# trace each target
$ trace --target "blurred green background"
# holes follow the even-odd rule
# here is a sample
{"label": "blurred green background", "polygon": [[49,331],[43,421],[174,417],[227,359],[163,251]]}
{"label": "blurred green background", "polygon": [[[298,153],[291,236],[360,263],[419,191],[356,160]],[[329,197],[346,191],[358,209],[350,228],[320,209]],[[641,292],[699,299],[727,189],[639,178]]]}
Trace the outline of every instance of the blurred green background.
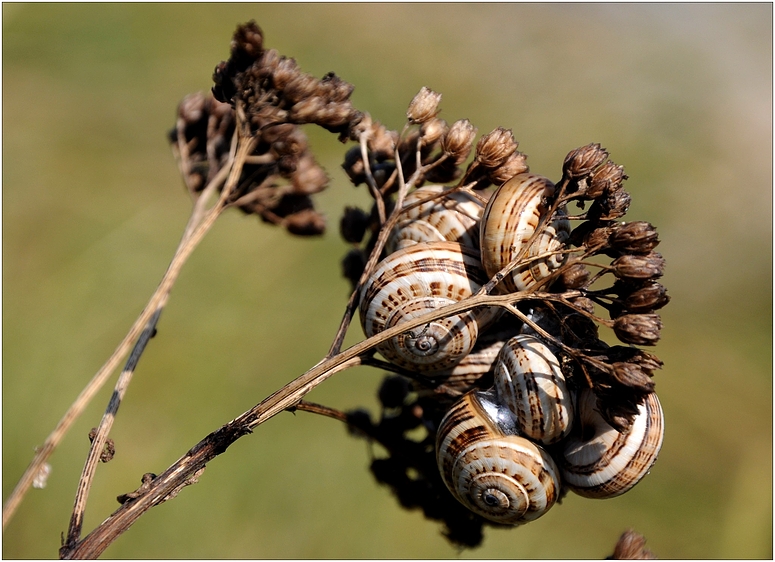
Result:
{"label": "blurred green background", "polygon": [[[235,24],[254,18],[265,31],[266,42],[318,77],[331,70],[355,85],[354,104],[394,128],[402,126],[407,103],[424,84],[443,94],[442,118],[469,118],[483,134],[500,125],[514,130],[534,172],[557,178],[567,151],[590,142],[601,142],[627,170],[633,202],[627,220],[647,220],[658,226],[668,266],[664,281],[674,301],[663,311],[663,339],[655,350],[666,366],[655,378],[667,420],[663,452],[648,478],[624,497],[600,502],[572,496],[530,526],[487,531],[482,548],[458,553],[441,535],[439,525],[401,507],[368,471],[370,449],[337,422],[303,413],[279,415],[211,463],[197,485],[145,515],[104,554],[111,558],[424,558],[603,558],[628,526],[647,536],[649,547],[662,558],[772,558],[772,4],[613,5],[364,4],[3,4],[3,499],[7,497],[34,453],[77,394],[119,342],[163,275],[191,208],[165,137],[182,96],[209,88],[213,67],[227,56]],[[138,488],[143,472],[160,472],[206,435],[317,362],[327,352],[349,292],[338,262],[348,248],[336,232],[343,205],[368,203],[363,189],[351,188],[339,167],[346,147],[322,131],[309,130],[312,145],[333,180],[319,199],[331,225],[325,238],[301,240],[237,212],[226,213],[186,265],[116,420],[116,460],[99,466],[84,525],[89,531],[118,506],[114,497]],[[111,393],[111,380],[55,453],[48,488],[31,491],[3,536],[4,558],[56,557],[88,446],[87,433],[97,423]],[[357,369],[338,375],[314,391],[308,399],[344,409],[362,406],[375,409],[379,370]]]}

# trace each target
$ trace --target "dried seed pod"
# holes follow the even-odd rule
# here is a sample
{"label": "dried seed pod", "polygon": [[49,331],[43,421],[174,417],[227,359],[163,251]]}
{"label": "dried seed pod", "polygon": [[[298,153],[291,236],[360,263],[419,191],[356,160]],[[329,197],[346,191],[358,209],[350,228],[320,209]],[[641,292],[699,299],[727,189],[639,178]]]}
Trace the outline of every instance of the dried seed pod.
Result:
{"label": "dried seed pod", "polygon": [[573,407],[571,395],[566,385],[559,361],[548,347],[536,337],[528,334],[522,334],[510,339],[502,348],[495,366],[494,379],[499,403],[505,405],[514,414],[519,433],[531,439],[547,444],[555,443],[567,435],[570,430],[573,417]]}
{"label": "dried seed pod", "polygon": [[455,165],[458,165],[466,159],[470,153],[476,133],[476,128],[466,119],[455,121],[453,124],[442,138],[442,150],[451,157]]}
{"label": "dried seed pod", "polygon": [[623,342],[638,345],[655,345],[660,338],[660,331],[662,327],[660,316],[656,314],[628,314],[616,318],[613,325],[613,329],[617,337]]}
{"label": "dried seed pod", "polygon": [[578,402],[578,416],[576,426],[564,446],[562,454],[557,457],[564,484],[579,495],[592,498],[606,498],[621,495],[637,484],[650,470],[657,458],[663,439],[663,412],[656,393],[650,393],[638,407],[638,412],[628,432],[621,433],[609,425],[596,410],[596,396],[590,389],[581,391]]}
{"label": "dried seed pod", "polygon": [[497,168],[503,165],[516,150],[518,145],[511,130],[498,127],[490,133],[482,137],[477,144],[476,149],[476,160],[483,166],[487,168]]}
{"label": "dried seed pod", "polygon": [[[362,326],[367,337],[473,295],[486,281],[476,252],[452,241],[414,245],[391,254],[380,263],[362,289],[359,307]],[[406,369],[418,372],[433,372],[451,368],[472,350],[480,329],[493,321],[498,311],[487,308],[475,310],[439,319],[425,325],[414,328],[377,346],[378,351],[388,360]]]}
{"label": "dried seed pod", "polygon": [[410,103],[407,113],[407,118],[409,123],[418,124],[424,123],[435,117],[438,112],[438,107],[441,100],[442,94],[435,92],[427,87],[423,86]]}
{"label": "dried seed pod", "polygon": [[560,489],[557,465],[539,445],[517,435],[512,413],[494,401],[494,395],[484,392],[472,392],[461,397],[444,417],[437,432],[436,453],[438,467],[446,486],[458,500],[474,512],[489,520],[503,524],[518,525],[538,518],[551,508],[557,500]]}
{"label": "dried seed pod", "polygon": [[[389,238],[386,246],[388,253],[420,242],[449,241],[457,242],[476,251],[479,247],[479,224],[484,205],[467,192],[455,191],[403,212],[400,219]],[[446,187],[437,185],[429,185],[416,189],[405,198],[404,205],[408,206],[443,192]]]}
{"label": "dried seed pod", "polygon": [[[526,290],[558,269],[566,260],[566,254],[555,253],[562,249],[570,234],[570,225],[567,219],[559,218],[549,221],[536,238],[530,239],[547,213],[546,199],[554,195],[554,183],[543,177],[529,174],[520,174],[501,186],[489,200],[482,218],[480,245],[483,266],[488,276],[492,277],[518,256],[522,255],[524,264],[519,266],[503,279],[502,287],[509,292]],[[564,210],[558,209],[558,215],[564,215]]]}

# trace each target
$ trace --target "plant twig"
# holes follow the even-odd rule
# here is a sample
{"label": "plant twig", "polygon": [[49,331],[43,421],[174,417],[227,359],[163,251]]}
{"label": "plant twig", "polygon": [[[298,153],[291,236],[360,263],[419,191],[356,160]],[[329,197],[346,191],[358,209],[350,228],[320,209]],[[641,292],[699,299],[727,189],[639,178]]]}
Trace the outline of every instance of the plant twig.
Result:
{"label": "plant twig", "polygon": [[[169,294],[185,262],[223,210],[230,186],[236,185],[245,157],[253,150],[255,139],[243,138],[238,147],[234,165],[228,167],[229,173],[227,184],[217,204],[203,217],[199,201],[205,201],[206,195],[200,198],[195,205],[190,219],[180,243],[160,283],[147,304],[126,335],[108,359],[88,383],[38,450],[3,507],[3,530],[10,520],[41,469],[74,423],[111,375],[156,311],[162,309],[168,300]],[[223,181],[220,173],[211,183]],[[196,219],[201,216],[201,220],[196,223]],[[207,189],[216,189],[213,185]]]}

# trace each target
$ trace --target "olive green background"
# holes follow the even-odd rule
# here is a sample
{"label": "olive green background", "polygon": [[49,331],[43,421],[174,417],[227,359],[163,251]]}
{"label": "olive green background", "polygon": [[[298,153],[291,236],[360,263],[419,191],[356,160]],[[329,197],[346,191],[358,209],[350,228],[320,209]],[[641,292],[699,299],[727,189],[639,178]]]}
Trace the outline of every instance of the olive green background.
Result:
{"label": "olive green background", "polygon": [[[535,523],[512,529],[487,529],[483,547],[459,553],[444,540],[439,525],[403,508],[370,476],[368,444],[350,437],[340,423],[304,413],[279,415],[210,464],[198,483],[145,515],[104,554],[111,558],[302,558],[403,557],[484,558],[605,557],[626,527],[646,535],[649,547],[662,558],[772,557],[772,8],[771,4],[695,5],[238,4],[3,4],[3,499],[7,497],[34,452],[74,398],[119,342],[159,281],[181,234],[191,206],[166,141],[179,99],[191,92],[209,89],[212,69],[227,56],[235,24],[254,18],[265,31],[266,42],[318,77],[331,70],[355,85],[354,104],[394,128],[402,126],[407,104],[423,85],[443,93],[442,118],[469,118],[483,134],[498,126],[512,128],[534,172],[557,179],[565,153],[588,142],[601,142],[627,170],[633,202],[627,220],[647,220],[658,226],[668,267],[663,280],[673,300],[663,312],[663,339],[654,350],[666,363],[655,379],[667,419],[661,458],[644,481],[622,498],[598,501],[571,496]],[[84,524],[89,531],[118,506],[114,497],[138,488],[143,472],[160,472],[202,438],[317,362],[327,352],[349,292],[338,262],[347,250],[336,229],[344,204],[368,204],[363,188],[352,188],[339,167],[346,147],[321,130],[309,130],[312,146],[333,180],[319,201],[329,220],[329,232],[320,239],[298,239],[235,211],[225,214],[186,264],[112,430],[118,452],[111,463],[99,466]],[[52,457],[53,472],[45,490],[31,490],[3,536],[4,558],[56,557],[88,446],[87,432],[97,424],[112,389],[111,380]],[[339,374],[311,393],[309,399],[343,409],[375,406],[380,372],[363,368]],[[357,325],[347,337],[350,344],[361,336]]]}

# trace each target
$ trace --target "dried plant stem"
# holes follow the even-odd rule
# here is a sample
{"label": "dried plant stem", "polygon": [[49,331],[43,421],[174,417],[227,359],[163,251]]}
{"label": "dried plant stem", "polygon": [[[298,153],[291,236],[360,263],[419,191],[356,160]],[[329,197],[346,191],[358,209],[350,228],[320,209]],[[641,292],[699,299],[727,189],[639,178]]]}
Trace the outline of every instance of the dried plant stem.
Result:
{"label": "dried plant stem", "polygon": [[[181,241],[160,283],[147,304],[124,338],[105,363],[84,388],[39,449],[13,491],[3,506],[3,530],[12,517],[35,478],[73,424],[105,383],[142,332],[154,314],[165,306],[171,290],[184,264],[190,255],[211,227],[224,208],[229,191],[236,185],[245,157],[253,150],[255,141],[249,138],[243,138],[239,144],[233,164],[224,168],[229,171],[227,184],[219,200],[209,212],[203,212],[203,206],[208,197],[204,192],[195,205]],[[215,187],[215,181],[205,191],[211,194]],[[222,181],[224,176],[219,174],[214,180]]]}
{"label": "dried plant stem", "polygon": [[477,295],[430,312],[398,326],[391,327],[376,335],[360,342],[333,357],[324,360],[265,399],[254,407],[210,434],[192,448],[182,457],[128,501],[88,535],[73,545],[68,545],[60,551],[61,558],[93,558],[98,556],[146,511],[174,496],[186,485],[193,483],[209,461],[222,453],[239,438],[252,432],[254,428],[281,412],[297,405],[307,393],[337,372],[362,363],[362,357],[369,357],[376,345],[400,334],[443,317],[461,313],[479,307],[499,306],[515,312],[514,305],[521,300],[539,298],[537,294],[513,293],[505,295]]}

